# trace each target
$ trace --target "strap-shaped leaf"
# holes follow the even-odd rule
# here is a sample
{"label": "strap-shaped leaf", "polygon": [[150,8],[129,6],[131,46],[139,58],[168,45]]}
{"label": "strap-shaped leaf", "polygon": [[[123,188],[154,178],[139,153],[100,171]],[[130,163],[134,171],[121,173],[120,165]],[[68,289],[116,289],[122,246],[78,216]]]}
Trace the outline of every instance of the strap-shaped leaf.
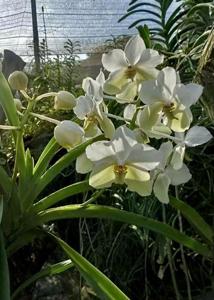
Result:
{"label": "strap-shaped leaf", "polygon": [[69,245],[59,238],[53,235],[52,235],[69,257],[77,268],[81,274],[94,290],[100,298],[100,299],[107,300],[130,300],[116,285],[99,270],[72,248]]}
{"label": "strap-shaped leaf", "polygon": [[58,175],[59,175],[62,170],[71,165],[72,162],[81,154],[82,154],[87,146],[96,141],[103,139],[103,135],[100,135],[85,142],[80,145],[77,146],[63,156],[53,165],[42,175],[36,183],[34,187],[33,185],[26,193],[25,197],[26,199],[31,198],[29,199],[35,200],[37,197],[48,184]]}
{"label": "strap-shaped leaf", "polygon": [[0,195],[0,224],[1,224],[3,213],[3,195]]}
{"label": "strap-shaped leaf", "polygon": [[10,289],[9,272],[8,268],[7,257],[6,252],[4,246],[4,240],[2,231],[0,226],[0,299],[5,300],[10,300]]}
{"label": "strap-shaped leaf", "polygon": [[34,205],[34,211],[37,212],[44,210],[50,207],[68,197],[81,193],[83,193],[91,189],[91,188],[88,183],[88,179],[84,181],[75,183],[71,185],[65,187],[47,196],[36,203]]}
{"label": "strap-shaped leaf", "polygon": [[41,154],[34,168],[34,176],[38,176],[45,172],[50,162],[50,161],[53,157],[57,151],[60,147],[57,143],[54,137],[48,142],[48,143]]}
{"label": "strap-shaped leaf", "polygon": [[159,221],[148,218],[141,215],[130,212],[124,211],[111,207],[99,205],[89,205],[85,207],[78,205],[69,205],[65,206],[49,209],[38,214],[38,223],[43,224],[50,221],[63,219],[74,218],[99,218],[108,219],[134,225],[148,229],[156,232],[165,236],[166,237],[179,243],[206,257],[212,257],[212,252],[207,245],[201,243],[195,239],[190,237],[170,226]]}
{"label": "strap-shaped leaf", "polygon": [[171,196],[170,199],[170,203],[172,206],[178,210],[180,210],[181,213],[197,231],[201,236],[201,237],[205,239],[206,243],[208,240],[213,246],[214,242],[214,232],[210,225],[209,226],[206,222],[200,215],[196,210],[186,203]]}
{"label": "strap-shaped leaf", "polygon": [[43,269],[39,272],[35,273],[35,274],[20,285],[15,291],[12,295],[11,300],[12,300],[16,299],[19,294],[25,289],[39,279],[47,276],[51,276],[62,273],[63,272],[69,269],[74,266],[70,259],[55,264],[49,265]]}
{"label": "strap-shaped leaf", "polygon": [[0,166],[0,176],[1,180],[0,181],[0,185],[5,194],[10,194],[11,189],[12,185],[12,183],[11,179],[6,172],[2,166]]}

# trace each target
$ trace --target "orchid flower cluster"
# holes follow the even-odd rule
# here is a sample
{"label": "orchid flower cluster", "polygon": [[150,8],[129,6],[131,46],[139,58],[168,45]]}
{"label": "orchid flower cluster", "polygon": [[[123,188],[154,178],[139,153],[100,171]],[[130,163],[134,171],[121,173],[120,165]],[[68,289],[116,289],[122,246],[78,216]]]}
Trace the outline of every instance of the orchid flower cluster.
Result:
{"label": "orchid flower cluster", "polygon": [[[163,63],[164,57],[155,50],[146,48],[143,39],[138,35],[132,37],[126,45],[124,50],[116,49],[102,56],[102,63],[105,70],[109,72],[107,80],[101,70],[96,79],[88,77],[83,80],[82,87],[85,94],[76,99],[71,93],[64,91],[56,93],[49,93],[39,96],[34,100],[38,101],[45,97],[54,96],[54,109],[73,110],[78,121],[65,120],[61,122],[57,121],[54,131],[54,135],[57,142],[68,151],[87,140],[102,134],[104,139],[90,144],[82,155],[76,159],[76,171],[82,174],[89,173],[89,184],[96,189],[110,188],[113,184],[125,185],[128,190],[135,192],[142,196],[147,196],[153,194],[163,203],[169,203],[168,193],[170,185],[177,186],[188,182],[191,178],[191,174],[184,161],[186,148],[193,147],[206,143],[213,137],[205,127],[199,126],[190,127],[193,119],[190,107],[196,103],[202,94],[203,88],[200,84],[190,83],[185,85],[181,83],[178,72],[172,67],[166,67],[160,70],[156,68]],[[111,101],[118,102],[123,113],[118,116],[107,111]],[[165,140],[157,149],[149,145],[152,139]],[[9,79],[9,83],[14,86],[13,73]],[[116,129],[113,120],[122,124]],[[17,107],[21,104],[16,99]]]}

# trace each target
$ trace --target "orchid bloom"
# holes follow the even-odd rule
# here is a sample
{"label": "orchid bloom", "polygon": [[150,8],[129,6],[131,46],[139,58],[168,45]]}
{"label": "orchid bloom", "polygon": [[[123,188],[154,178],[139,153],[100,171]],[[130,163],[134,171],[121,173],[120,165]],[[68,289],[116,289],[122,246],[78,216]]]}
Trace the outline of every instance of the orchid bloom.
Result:
{"label": "orchid bloom", "polygon": [[82,87],[85,92],[87,96],[92,96],[96,101],[101,102],[103,101],[103,86],[105,81],[105,77],[103,72],[101,70],[100,72],[96,78],[96,80],[95,80],[90,77],[85,78],[82,83]]}
{"label": "orchid bloom", "polygon": [[74,95],[69,92],[65,91],[58,91],[60,92],[56,93],[54,100],[54,109],[59,110],[68,110],[73,109],[76,104],[76,101]]}
{"label": "orchid bloom", "polygon": [[141,81],[157,77],[158,71],[155,67],[163,62],[163,56],[159,54],[156,50],[146,49],[145,44],[142,38],[138,35],[131,38],[126,45],[124,51],[119,49],[115,49],[106,54],[103,54],[102,58],[102,62],[103,66],[110,74],[104,85],[104,91],[108,94],[113,95],[117,94],[118,98],[124,99],[124,102],[132,102],[137,94],[138,85]]}
{"label": "orchid bloom", "polygon": [[72,149],[74,147],[83,142],[84,138],[84,131],[79,125],[74,122],[68,120],[64,120],[57,125],[54,130],[54,136],[58,144],[67,149],[68,150]]}
{"label": "orchid bloom", "polygon": [[103,101],[103,97],[102,86],[104,82],[104,75],[101,71],[95,81],[89,77],[83,80],[83,88],[86,93],[86,96],[80,96],[76,101],[76,105],[74,109],[74,112],[79,119],[84,121],[84,129],[87,137],[91,137],[101,133],[100,128],[104,133],[107,138],[112,138],[115,130],[112,122],[106,115],[107,109]]}
{"label": "orchid bloom", "polygon": [[204,127],[200,126],[193,126],[193,127],[189,129],[186,133],[187,134],[181,133],[177,133],[175,134],[177,139],[176,144],[177,144],[174,148],[172,157],[171,162],[173,168],[177,170],[181,168],[183,164],[183,161],[186,147],[195,147],[203,144],[208,142],[212,137],[211,133]]}
{"label": "orchid bloom", "polygon": [[171,164],[170,163],[171,158],[173,150],[173,146],[171,142],[167,142],[162,144],[159,150],[162,155],[162,159],[156,170],[154,171],[153,178],[154,183],[153,187],[153,191],[155,195],[158,199],[161,202],[166,204],[169,203],[169,198],[168,194],[169,186],[172,185],[176,186],[187,182],[191,179],[191,175],[186,165],[184,163],[182,166],[179,170],[175,170]]}
{"label": "orchid bloom", "polygon": [[150,179],[150,175],[149,171],[154,169],[158,166],[160,159],[158,151],[149,146],[140,144],[135,140],[135,136],[133,132],[125,126],[121,126],[115,131],[115,135],[111,141],[100,141],[88,146],[86,149],[86,156],[93,164],[92,171],[89,178],[89,183],[93,188],[99,189],[109,187],[114,183],[119,184],[126,184],[129,191],[136,191],[139,195],[143,196],[150,195],[152,190],[152,185]]}
{"label": "orchid bloom", "polygon": [[157,122],[160,117],[163,117],[165,124],[175,132],[183,132],[189,128],[192,121],[192,114],[190,110],[190,106],[194,104],[198,100],[202,93],[203,89],[200,85],[192,83],[185,85],[178,83],[178,77],[175,69],[170,67],[166,67],[159,72],[157,79],[153,80],[146,81],[142,83],[142,87],[140,93],[140,97],[143,103],[147,104],[151,110],[155,109],[156,111],[155,115],[151,114],[150,122],[154,124]]}
{"label": "orchid bloom", "polygon": [[158,103],[155,103],[149,106],[147,104],[143,109],[139,110],[138,115],[137,113],[136,124],[137,124],[139,128],[138,130],[142,132],[144,136],[145,135],[150,138],[154,138],[159,139],[171,134],[171,130],[165,125],[161,123],[160,115],[159,111],[160,107]]}

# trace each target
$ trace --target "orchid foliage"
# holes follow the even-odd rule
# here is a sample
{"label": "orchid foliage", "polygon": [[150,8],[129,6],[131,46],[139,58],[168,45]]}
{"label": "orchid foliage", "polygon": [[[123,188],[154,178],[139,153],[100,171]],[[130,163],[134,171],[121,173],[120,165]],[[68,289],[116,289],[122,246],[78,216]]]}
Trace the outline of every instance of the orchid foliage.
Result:
{"label": "orchid foliage", "polygon": [[[169,185],[177,186],[185,183],[191,179],[191,174],[184,162],[186,148],[193,147],[206,143],[213,137],[205,127],[197,126],[190,127],[193,120],[191,108],[199,99],[203,91],[203,87],[197,83],[182,84],[178,72],[172,67],[159,68],[165,58],[155,50],[146,48],[144,42],[139,35],[132,37],[126,45],[124,51],[120,49],[113,50],[102,57],[103,68],[109,72],[107,79],[101,70],[96,79],[88,77],[83,80],[82,87],[85,94],[76,99],[73,95],[65,91],[45,94],[38,97],[34,101],[41,101],[44,97],[54,96],[54,109],[72,109],[78,121],[74,122],[69,120],[59,122],[55,120],[56,126],[54,130],[54,135],[57,142],[69,151],[75,146],[89,139],[103,134],[104,139],[88,146],[83,154],[76,159],[76,171],[83,174],[90,172],[89,179],[89,184],[96,189],[101,189],[110,187],[114,184],[122,185],[129,190],[137,193],[141,196],[147,196],[153,193],[162,203],[169,203]],[[118,116],[107,110],[113,100],[117,102],[124,114]],[[153,139],[158,139],[159,148],[153,147]],[[116,127],[113,123],[121,125]]]}

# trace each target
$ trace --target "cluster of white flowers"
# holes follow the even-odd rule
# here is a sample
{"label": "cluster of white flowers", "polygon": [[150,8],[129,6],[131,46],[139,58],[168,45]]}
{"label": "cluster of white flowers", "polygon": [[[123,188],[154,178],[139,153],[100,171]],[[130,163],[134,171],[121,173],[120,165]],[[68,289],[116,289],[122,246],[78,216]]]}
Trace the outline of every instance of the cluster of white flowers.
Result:
{"label": "cluster of white flowers", "polygon": [[[210,133],[206,128],[199,126],[190,127],[193,118],[190,107],[197,102],[203,91],[203,87],[194,83],[182,84],[178,73],[173,67],[166,67],[161,70],[156,69],[163,62],[164,57],[154,50],[145,48],[144,40],[138,35],[131,38],[126,45],[124,51],[116,49],[102,56],[102,63],[105,70],[110,72],[106,80],[102,70],[95,80],[89,77],[85,78],[82,85],[85,95],[76,99],[71,93],[63,91],[39,96],[37,101],[43,97],[55,95],[55,109],[72,109],[82,127],[76,123],[69,120],[60,122],[55,128],[54,135],[58,143],[69,150],[75,146],[90,138],[103,134],[104,139],[88,146],[83,154],[76,160],[76,171],[83,174],[90,172],[89,183],[92,187],[98,189],[110,187],[114,184],[125,184],[128,190],[136,192],[142,196],[148,196],[153,192],[162,203],[169,203],[168,189],[171,184],[175,186],[186,183],[192,178],[188,168],[183,162],[186,148],[200,145],[209,141],[212,137]],[[116,101],[121,105],[123,113],[119,116],[108,112],[109,101]],[[168,139],[157,150],[148,144],[152,138],[159,139]],[[117,129],[111,119],[115,119],[123,123]]]}

